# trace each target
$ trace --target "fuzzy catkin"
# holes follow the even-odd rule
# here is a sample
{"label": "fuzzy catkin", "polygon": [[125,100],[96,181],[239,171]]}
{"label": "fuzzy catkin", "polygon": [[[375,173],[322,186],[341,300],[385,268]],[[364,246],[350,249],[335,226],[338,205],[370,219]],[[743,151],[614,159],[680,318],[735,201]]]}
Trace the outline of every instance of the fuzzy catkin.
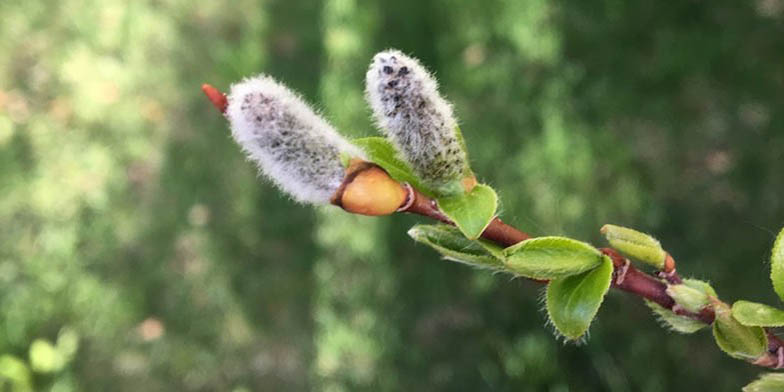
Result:
{"label": "fuzzy catkin", "polygon": [[415,172],[427,185],[437,188],[458,181],[462,178],[467,166],[467,155],[457,135],[457,123],[450,104],[440,96],[435,78],[415,59],[407,56],[396,50],[388,50],[375,55],[366,74],[366,96],[378,124],[384,134],[394,144],[404,160],[410,164]]}
{"label": "fuzzy catkin", "polygon": [[228,98],[227,116],[229,120],[233,137],[247,155],[250,160],[256,163],[262,173],[286,193],[299,202],[315,204],[327,204],[340,186],[345,175],[345,169],[341,160],[342,156],[363,158],[361,150],[343,138],[327,121],[317,114],[296,94],[269,76],[260,75],[232,85]]}

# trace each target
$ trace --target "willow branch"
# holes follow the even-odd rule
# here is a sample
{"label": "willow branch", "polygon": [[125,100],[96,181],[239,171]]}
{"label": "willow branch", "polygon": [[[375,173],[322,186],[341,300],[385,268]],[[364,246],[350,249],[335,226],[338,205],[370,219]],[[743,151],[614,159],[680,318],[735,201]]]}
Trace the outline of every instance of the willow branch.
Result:
{"label": "willow branch", "polygon": [[[666,293],[667,285],[662,279],[674,285],[683,282],[675,269],[675,263],[671,256],[667,255],[664,268],[658,274],[659,278],[635,268],[628,259],[612,248],[601,248],[600,251],[612,260],[614,270],[611,287],[651,301],[682,316],[688,317],[709,325],[714,322],[715,314],[712,306],[707,306],[697,313],[689,312],[678,306],[673,298]],[[407,194],[406,200],[397,211],[424,216],[451,225],[452,221],[440,211],[435,201],[407,184],[393,185],[404,189]],[[496,216],[480,236],[505,248],[533,237],[505,223]],[[784,342],[769,329],[765,329],[768,339],[769,345],[767,354],[753,362],[754,365],[771,368],[784,368]],[[220,112],[225,114],[228,103],[226,96],[216,88],[208,84],[204,84],[201,89],[213,105]],[[345,187],[363,170],[354,166],[338,195],[336,204],[343,207]],[[388,212],[375,213],[372,209],[365,209],[368,196],[375,197],[360,191],[360,207],[353,212],[371,215],[382,215]],[[378,185],[378,174],[371,173],[365,180]],[[358,165],[371,170],[375,165],[370,164],[363,166],[361,161]],[[547,281],[530,279],[539,283],[547,283]]]}
{"label": "willow branch", "polygon": [[[710,325],[714,322],[715,314],[711,306],[707,306],[697,313],[689,312],[677,305],[675,301],[666,291],[667,285],[659,279],[634,267],[628,259],[612,248],[601,248],[600,251],[612,260],[614,269],[611,287],[651,301],[682,316],[688,317],[706,324]],[[510,246],[533,237],[531,235],[505,223],[496,217],[491,222],[482,234],[481,237],[504,247]],[[398,211],[424,216],[448,224],[454,224],[439,209],[436,202],[415,189],[411,188],[410,197],[414,199],[408,201],[407,207]],[[766,329],[769,345],[767,354],[751,364],[776,369],[784,367],[784,342],[774,334],[770,329]],[[673,284],[683,282],[675,270],[672,258],[668,254],[669,271],[659,272],[662,278]],[[539,283],[547,283],[542,281],[530,279]]]}

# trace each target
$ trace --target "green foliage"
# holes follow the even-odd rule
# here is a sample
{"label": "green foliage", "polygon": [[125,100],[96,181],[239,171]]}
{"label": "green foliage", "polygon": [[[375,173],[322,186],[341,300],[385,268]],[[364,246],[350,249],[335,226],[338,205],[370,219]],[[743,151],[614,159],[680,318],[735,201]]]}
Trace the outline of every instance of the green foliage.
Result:
{"label": "green foliage", "polygon": [[780,298],[784,301],[784,228],[779,233],[774,243],[772,250],[770,264],[771,262],[771,279],[774,289]]}
{"label": "green foliage", "polygon": [[587,272],[550,281],[547,287],[546,296],[546,307],[549,319],[560,334],[569,340],[577,340],[586,333],[600,306],[610,286],[613,270],[612,261],[604,255],[599,266]]}
{"label": "green foliage", "polygon": [[33,341],[28,350],[30,369],[38,373],[56,373],[62,371],[73,359],[78,349],[79,343],[79,336],[75,331],[69,328],[64,328],[60,331],[55,345],[45,339],[37,339]]}
{"label": "green foliage", "polygon": [[743,388],[743,392],[779,392],[784,391],[784,374],[778,373],[767,373],[762,375],[756,380]]}
{"label": "green foliage", "polygon": [[446,225],[416,225],[408,231],[408,235],[418,242],[425,244],[435,249],[447,259],[467,264],[475,267],[499,270],[504,267],[503,261],[497,256],[502,256],[502,249],[496,245],[484,240],[469,240],[457,228]]}
{"label": "green foliage", "polygon": [[735,302],[732,306],[732,316],[740,323],[746,326],[775,327],[779,327],[784,326],[784,311],[764,304],[741,300]]}
{"label": "green foliage", "polygon": [[659,269],[663,268],[667,254],[662,248],[658,240],[647,234],[632,229],[614,225],[606,224],[600,230],[612,247],[633,258],[651,265]]}
{"label": "green foliage", "polygon": [[352,140],[352,142],[362,148],[367,155],[368,159],[385,169],[395,180],[408,183],[415,188],[430,197],[435,197],[435,190],[430,189],[421,182],[413,173],[409,165],[400,159],[394,147],[389,141],[382,137],[367,137]]}
{"label": "green foliage", "polygon": [[716,342],[722,351],[735,358],[752,361],[757,359],[766,353],[768,344],[765,332],[761,327],[751,326],[745,326],[740,323],[733,317],[732,312],[729,307],[725,305],[717,304],[714,308],[716,316],[713,326],[713,334]]}
{"label": "green foliage", "polygon": [[456,225],[465,236],[470,239],[475,239],[479,237],[495,216],[498,204],[498,198],[494,190],[489,186],[482,184],[478,184],[469,192],[454,196],[444,197],[437,199],[439,209],[456,224]]}
{"label": "green foliage", "polygon": [[77,332],[71,328],[66,327],[61,330],[58,335],[55,347],[59,355],[61,355],[66,361],[70,361],[74,356],[76,354],[79,347],[79,336]]}
{"label": "green foliage", "polygon": [[603,255],[596,249],[589,244],[567,238],[550,236],[528,239],[503,250],[508,268],[521,276],[537,279],[555,279],[581,273],[597,267],[603,260]]}
{"label": "green foliage", "polygon": [[709,325],[689,317],[678,315],[673,312],[672,311],[661,306],[656,303],[646,299],[645,303],[653,312],[656,317],[663,326],[679,333],[691,334]]}
{"label": "green foliage", "polygon": [[11,355],[5,354],[0,356],[0,388],[4,391],[9,390],[15,392],[21,392],[32,391],[32,379],[30,370],[25,362]]}
{"label": "green foliage", "polygon": [[51,343],[43,339],[36,339],[30,346],[29,354],[30,362],[32,370],[42,373],[51,373],[60,371],[65,364],[65,359]]}

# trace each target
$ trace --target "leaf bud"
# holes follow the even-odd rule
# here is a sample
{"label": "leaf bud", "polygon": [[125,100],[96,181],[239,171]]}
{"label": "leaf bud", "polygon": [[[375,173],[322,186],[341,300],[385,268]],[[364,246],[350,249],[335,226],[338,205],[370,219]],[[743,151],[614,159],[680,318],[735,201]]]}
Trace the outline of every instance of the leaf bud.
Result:
{"label": "leaf bud", "polygon": [[665,262],[668,258],[667,252],[663,250],[658,240],[649,235],[629,228],[609,224],[605,224],[600,230],[612,247],[629,256],[640,261],[651,265],[659,269],[665,269]]}
{"label": "leaf bud", "polygon": [[675,284],[667,286],[666,292],[674,301],[684,309],[692,313],[698,313],[706,306],[710,303],[710,299],[707,293],[698,289],[689,286],[684,284]]}
{"label": "leaf bud", "polygon": [[388,173],[375,164],[359,160],[355,160],[349,167],[348,172],[343,184],[333,198],[332,203],[351,213],[374,216],[391,214],[399,210],[411,196],[408,189],[390,177]]}

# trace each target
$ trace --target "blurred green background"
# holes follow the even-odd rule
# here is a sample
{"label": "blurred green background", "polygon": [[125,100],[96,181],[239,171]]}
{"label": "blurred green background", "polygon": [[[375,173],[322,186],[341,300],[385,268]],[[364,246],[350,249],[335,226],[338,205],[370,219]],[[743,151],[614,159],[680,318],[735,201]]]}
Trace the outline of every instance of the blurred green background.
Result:
{"label": "blurred green background", "polygon": [[554,339],[540,310],[540,286],[440,260],[434,252],[411,241],[404,232],[419,219],[411,216],[356,217],[335,208],[312,209],[295,204],[261,181],[230,138],[226,124],[200,93],[200,84],[207,81],[223,89],[243,77],[265,71],[306,95],[340,130],[352,136],[375,135],[362,95],[364,72],[374,52],[393,46],[417,57],[437,74],[444,92],[454,103],[479,178],[500,190],[504,219],[533,234],[565,235],[601,244],[597,228],[609,222],[654,232],[677,259],[681,274],[712,281],[725,300],[741,298],[777,304],[767,277],[767,260],[774,235],[784,222],[784,0],[648,2],[561,0],[410,0],[238,1],[229,3],[174,0],[3,0],[0,4],[0,390],[103,391],[409,390],[588,391],[737,391],[761,370],[720,354],[707,331],[685,337],[662,330],[639,300],[615,291],[607,298],[585,346],[563,345]]}

